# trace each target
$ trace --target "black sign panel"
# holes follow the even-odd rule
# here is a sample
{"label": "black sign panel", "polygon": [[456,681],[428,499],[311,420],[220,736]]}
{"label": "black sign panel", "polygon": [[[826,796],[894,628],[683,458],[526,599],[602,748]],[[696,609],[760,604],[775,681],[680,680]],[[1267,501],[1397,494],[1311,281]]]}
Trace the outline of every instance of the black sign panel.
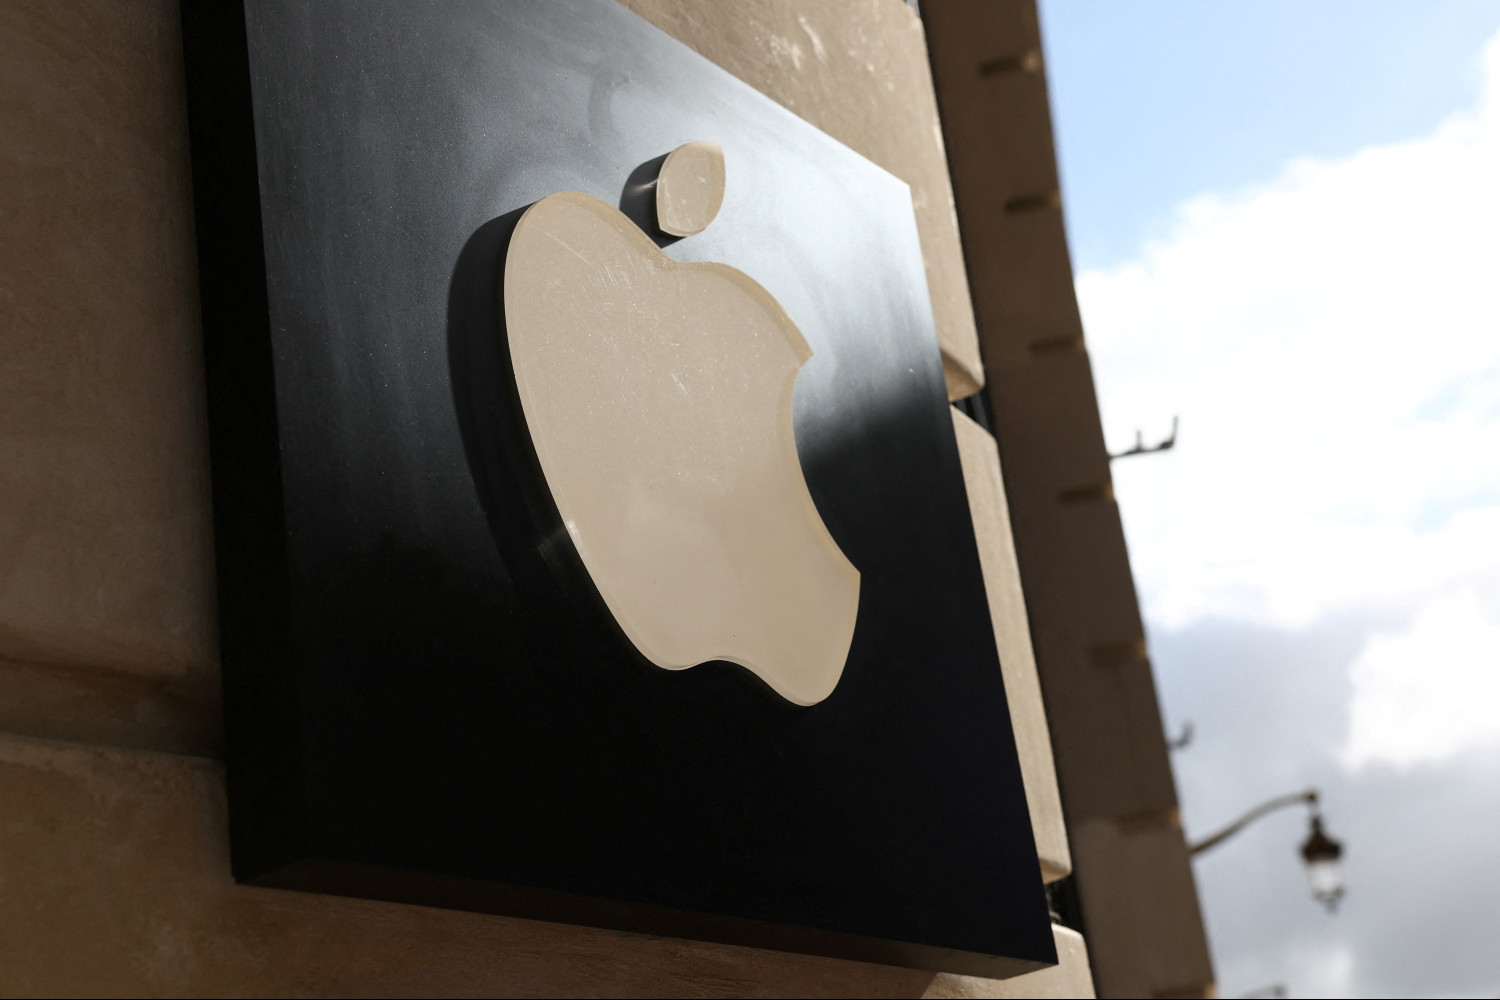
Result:
{"label": "black sign panel", "polygon": [[[234,868],[245,882],[554,919],[998,977],[1056,961],[944,386],[910,200],[905,185],[641,20],[610,3],[252,1],[184,4],[211,427]],[[724,262],[752,277],[786,310],[814,353],[795,384],[794,431],[803,474],[823,523],[860,574],[858,617],[844,671],[831,695],[809,706],[794,704],[733,662],[664,671],[636,651],[600,600],[551,500],[517,399],[500,291],[507,244],[521,212],[547,195],[574,190],[618,206],[650,232],[649,182],[664,153],[694,140],[723,146],[730,191],[715,222],[699,235],[656,239],[675,260]]]}

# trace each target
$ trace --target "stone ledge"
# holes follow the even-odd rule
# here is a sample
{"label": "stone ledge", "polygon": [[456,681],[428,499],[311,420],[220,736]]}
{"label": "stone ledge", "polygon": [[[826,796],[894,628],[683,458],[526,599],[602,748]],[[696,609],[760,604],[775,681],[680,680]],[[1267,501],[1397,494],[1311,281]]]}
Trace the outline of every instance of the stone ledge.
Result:
{"label": "stone ledge", "polygon": [[1091,998],[1095,996],[1090,966],[1084,939],[1075,931],[1062,927],[1054,927],[1054,935],[1059,957],[1059,965],[1052,969],[1034,973],[1003,982],[945,974],[936,975],[924,995],[927,1000],[994,997],[1057,998]]}
{"label": "stone ledge", "polygon": [[1000,982],[835,960],[466,913],[240,886],[229,875],[227,832],[220,765],[199,758],[0,735],[0,868],[6,889],[0,898],[0,993],[11,995],[345,995],[823,996],[918,997],[933,988],[935,996],[1076,996],[1089,975],[1081,943],[1059,929],[1060,968]]}
{"label": "stone ledge", "polygon": [[1070,874],[1071,861],[1056,777],[1053,750],[1033,651],[996,443],[980,426],[955,409],[952,414],[1006,690],[1038,855],[1045,882],[1054,882]]}
{"label": "stone ledge", "polygon": [[160,678],[92,666],[26,661],[0,656],[0,733],[219,758],[224,754],[219,677]]}

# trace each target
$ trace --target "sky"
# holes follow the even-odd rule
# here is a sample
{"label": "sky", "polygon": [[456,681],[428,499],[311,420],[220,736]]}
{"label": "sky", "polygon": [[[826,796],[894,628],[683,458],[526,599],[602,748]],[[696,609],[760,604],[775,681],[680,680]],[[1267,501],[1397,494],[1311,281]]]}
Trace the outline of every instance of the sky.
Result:
{"label": "sky", "polygon": [[1284,984],[1291,996],[1500,996],[1500,11],[1500,0],[1134,0],[1040,0],[1069,243],[1107,439],[1114,451],[1182,425],[1173,451],[1116,461],[1113,471],[1168,729],[1192,722],[1194,739],[1173,757],[1188,838],[1201,837],[1261,800],[1314,785],[1322,792],[1328,831],[1345,842],[1349,895],[1332,917],[1311,901],[1296,850],[1308,827],[1300,809],[1271,816],[1194,862],[1223,997]]}

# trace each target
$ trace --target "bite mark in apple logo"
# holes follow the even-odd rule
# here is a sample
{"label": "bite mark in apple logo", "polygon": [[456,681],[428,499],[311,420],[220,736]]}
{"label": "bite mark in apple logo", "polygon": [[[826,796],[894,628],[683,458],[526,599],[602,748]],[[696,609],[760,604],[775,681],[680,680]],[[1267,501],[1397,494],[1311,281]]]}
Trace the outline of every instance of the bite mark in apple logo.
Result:
{"label": "bite mark in apple logo", "polygon": [[[796,449],[792,404],[796,378],[813,353],[796,326],[771,294],[743,272],[720,263],[678,263],[615,207],[584,193],[562,192],[541,199],[523,213],[511,237],[504,264],[502,306],[517,390],[537,458],[567,531],[586,570],[623,632],[652,664],[675,671],[718,659],[741,664],[788,701],[808,706],[829,697],[842,675],[856,624],[860,575],[828,532],[809,493]],[[719,210],[724,184],[723,153],[713,143],[690,143],[665,158],[656,193],[658,224],[676,236],[700,232]]]}

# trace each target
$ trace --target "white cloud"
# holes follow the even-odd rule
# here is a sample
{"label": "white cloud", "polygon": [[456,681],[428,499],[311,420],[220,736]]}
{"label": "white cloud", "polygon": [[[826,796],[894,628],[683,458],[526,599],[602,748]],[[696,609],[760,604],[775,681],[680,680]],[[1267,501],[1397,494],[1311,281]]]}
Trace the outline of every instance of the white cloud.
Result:
{"label": "white cloud", "polygon": [[1371,636],[1350,672],[1354,690],[1348,738],[1343,754],[1345,765],[1355,768],[1379,762],[1402,766],[1443,761],[1464,751],[1500,744],[1500,621],[1490,618],[1473,592],[1463,591],[1428,601],[1402,632]]}
{"label": "white cloud", "polygon": [[1221,969],[1221,985],[1226,982],[1250,983],[1269,994],[1269,987],[1276,985],[1294,988],[1293,996],[1352,996],[1357,962],[1354,952],[1346,945],[1339,944],[1328,946],[1320,942],[1293,941],[1259,954],[1239,956]]}
{"label": "white cloud", "polygon": [[[1454,116],[1427,136],[1334,160],[1294,162],[1266,186],[1184,204],[1171,235],[1122,266],[1080,274],[1078,285],[1110,446],[1128,447],[1139,424],[1149,439],[1183,417],[1176,451],[1114,463],[1114,474],[1144,609],[1157,634],[1158,675],[1170,718],[1194,717],[1200,737],[1174,761],[1190,826],[1210,829],[1261,797],[1311,784],[1320,788],[1330,831],[1347,842],[1350,893],[1335,921],[1317,910],[1298,883],[1291,817],[1268,821],[1197,871],[1226,994],[1284,981],[1301,995],[1494,995],[1494,963],[1478,962],[1497,909],[1486,880],[1485,825],[1494,812],[1500,729],[1500,40],[1485,45],[1485,86],[1472,111]],[[1442,859],[1476,859],[1454,876]]]}
{"label": "white cloud", "polygon": [[1460,586],[1500,599],[1500,284],[1500,35],[1485,46],[1486,87],[1475,110],[1449,119],[1429,136],[1329,161],[1295,161],[1270,185],[1229,197],[1205,196],[1183,206],[1174,234],[1123,266],[1082,273],[1077,282],[1111,447],[1128,447],[1138,425],[1160,433],[1181,413],[1182,433],[1175,452],[1115,463],[1115,478],[1148,617],[1167,628],[1215,617],[1293,628],[1342,609],[1376,607],[1407,614],[1424,600]]}

